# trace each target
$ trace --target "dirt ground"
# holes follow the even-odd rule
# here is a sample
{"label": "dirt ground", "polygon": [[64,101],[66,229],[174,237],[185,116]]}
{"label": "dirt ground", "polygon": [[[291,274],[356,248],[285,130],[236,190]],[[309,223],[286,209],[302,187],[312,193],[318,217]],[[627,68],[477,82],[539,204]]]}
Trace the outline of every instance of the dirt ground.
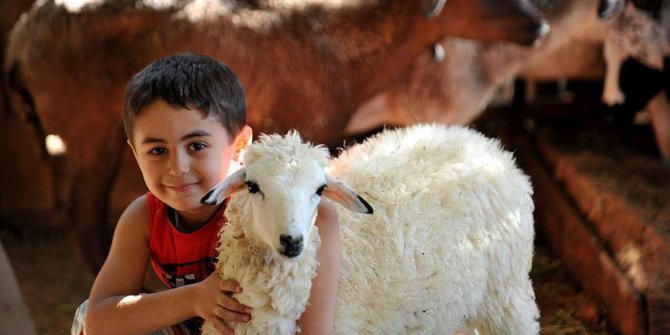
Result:
{"label": "dirt ground", "polygon": [[[0,223],[0,237],[9,257],[21,287],[22,293],[38,332],[42,335],[59,335],[68,334],[73,314],[79,303],[85,299],[92,283],[93,277],[88,271],[76,246],[76,242],[68,232],[56,229],[33,230]],[[579,287],[566,271],[561,261],[555,258],[547,248],[541,236],[538,236],[534,266],[531,274],[536,290],[537,300],[541,310],[541,318],[542,334],[613,334],[608,329],[604,311],[593,297],[581,292]]]}
{"label": "dirt ground", "polygon": [[93,277],[85,266],[77,248],[74,240],[67,232],[52,230],[45,230],[39,231],[16,228],[10,229],[2,227],[0,231],[0,235],[3,245],[12,265],[23,294],[24,300],[28,308],[38,334],[68,334],[73,315],[77,307],[86,297],[93,281]]}

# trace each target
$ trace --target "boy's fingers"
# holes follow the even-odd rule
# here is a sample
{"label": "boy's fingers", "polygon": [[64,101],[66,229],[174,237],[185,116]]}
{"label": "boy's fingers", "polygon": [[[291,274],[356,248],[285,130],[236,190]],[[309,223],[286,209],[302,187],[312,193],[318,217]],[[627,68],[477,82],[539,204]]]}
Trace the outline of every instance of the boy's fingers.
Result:
{"label": "boy's fingers", "polygon": [[222,281],[221,281],[219,286],[222,291],[227,292],[231,292],[238,293],[242,292],[242,289],[236,281],[232,280],[224,280]]}
{"label": "boy's fingers", "polygon": [[218,317],[224,320],[242,322],[248,322],[250,319],[250,315],[236,312],[226,308],[220,306],[216,308],[215,313]]}
{"label": "boy's fingers", "polygon": [[247,314],[251,313],[251,308],[248,307],[238,302],[238,301],[231,297],[227,296],[225,296],[220,302],[219,304],[223,307],[229,310]]}

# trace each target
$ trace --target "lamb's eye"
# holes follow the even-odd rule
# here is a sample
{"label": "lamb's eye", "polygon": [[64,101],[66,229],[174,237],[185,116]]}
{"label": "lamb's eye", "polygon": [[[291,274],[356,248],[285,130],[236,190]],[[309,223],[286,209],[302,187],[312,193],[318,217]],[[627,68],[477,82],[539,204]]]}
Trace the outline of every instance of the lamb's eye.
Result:
{"label": "lamb's eye", "polygon": [[246,181],[246,184],[249,192],[252,193],[256,193],[260,190],[257,184],[251,181]]}
{"label": "lamb's eye", "polygon": [[321,186],[317,189],[316,194],[319,196],[321,196],[323,192],[326,187],[326,184],[325,184]]}

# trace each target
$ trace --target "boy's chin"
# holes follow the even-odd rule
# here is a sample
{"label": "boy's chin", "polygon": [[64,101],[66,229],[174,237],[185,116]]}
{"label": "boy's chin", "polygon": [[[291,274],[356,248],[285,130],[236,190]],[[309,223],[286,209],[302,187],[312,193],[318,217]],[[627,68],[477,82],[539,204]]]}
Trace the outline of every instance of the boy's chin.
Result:
{"label": "boy's chin", "polygon": [[200,201],[204,194],[194,192],[187,194],[169,194],[165,202],[167,204],[174,209],[178,211],[190,211],[201,210],[206,207],[211,207],[203,204]]}

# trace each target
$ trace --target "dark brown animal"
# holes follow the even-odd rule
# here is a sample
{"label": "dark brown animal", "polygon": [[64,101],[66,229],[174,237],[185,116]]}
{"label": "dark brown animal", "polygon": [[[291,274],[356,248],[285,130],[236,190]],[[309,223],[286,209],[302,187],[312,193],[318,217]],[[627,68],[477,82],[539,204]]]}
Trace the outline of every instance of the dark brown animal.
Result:
{"label": "dark brown animal", "polygon": [[545,31],[545,24],[534,7],[523,0],[452,0],[446,1],[370,0],[333,2],[320,0],[282,1],[236,1],[232,0],[180,1],[92,0],[88,2],[51,0],[42,2],[17,24],[10,37],[5,68],[10,76],[10,97],[18,111],[38,115],[46,133],[60,134],[67,146],[67,174],[70,198],[69,217],[83,245],[88,262],[96,271],[105,257],[110,237],[106,224],[108,198],[119,169],[125,139],[120,122],[124,87],[131,75],[156,58],[181,51],[190,51],[213,56],[229,64],[240,77],[246,90],[249,122],[257,132],[279,132],[296,127],[307,139],[335,146],[342,144],[344,127],[357,105],[385,87],[390,80],[400,74],[422,50],[447,35],[530,44]]}
{"label": "dark brown animal", "polygon": [[[603,99],[609,105],[623,102],[624,97],[618,86],[620,64],[628,57],[633,57],[656,69],[663,67],[663,56],[670,52],[667,36],[659,24],[629,3],[625,6],[611,1],[601,0],[532,0],[549,21],[553,29],[538,46],[532,48],[502,43],[481,43],[476,41],[447,37],[438,44],[448,58],[439,61],[428,50],[417,57],[408,75],[363,105],[351,119],[347,129],[351,134],[362,133],[386,124],[399,126],[422,122],[438,122],[450,124],[469,124],[482,113],[502,85],[518,76],[527,79],[537,81],[551,81],[568,78],[605,80]],[[665,111],[661,106],[669,104],[662,101],[656,101],[652,122],[656,131],[658,147],[664,160],[670,159],[670,110]]]}
{"label": "dark brown animal", "polygon": [[[53,192],[40,192],[45,189],[52,190],[51,174],[45,163],[38,163],[46,152],[41,150],[40,146],[44,139],[38,141],[34,135],[35,132],[31,124],[27,123],[25,115],[21,116],[11,113],[5,93],[4,87],[0,86],[0,158],[0,168],[3,172],[0,176],[0,185],[4,185],[0,192],[0,214],[3,218],[3,224],[10,224],[16,218],[27,219],[22,222],[36,222],[35,218],[27,218],[27,209],[34,210],[43,210],[53,207]],[[6,42],[10,31],[22,13],[28,10],[32,4],[34,0],[16,0],[12,1],[0,1],[0,64],[4,64]],[[14,139],[21,139],[22,146],[13,145]],[[4,72],[0,68],[0,81],[4,76]]]}

